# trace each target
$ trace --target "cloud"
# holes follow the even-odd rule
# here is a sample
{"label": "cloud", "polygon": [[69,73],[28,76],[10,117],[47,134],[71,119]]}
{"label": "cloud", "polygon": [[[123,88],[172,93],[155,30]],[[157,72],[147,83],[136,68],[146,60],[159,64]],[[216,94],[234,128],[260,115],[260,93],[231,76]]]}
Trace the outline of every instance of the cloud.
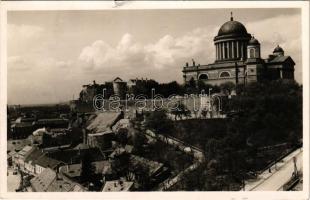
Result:
{"label": "cloud", "polygon": [[107,69],[123,68],[129,65],[136,65],[143,61],[144,56],[144,51],[143,46],[133,41],[133,37],[128,33],[123,35],[123,36],[119,42],[115,47],[110,46],[107,42],[100,40],[95,41],[90,45],[83,48],[79,56],[79,61],[82,61],[82,65],[84,69],[88,70]]}
{"label": "cloud", "polygon": [[265,58],[270,54],[278,44],[284,49],[286,55],[288,55],[292,57],[296,64],[295,67],[295,79],[301,83],[302,81],[302,69],[301,46],[301,15],[280,15],[275,17],[259,21],[249,23],[245,25],[250,33],[254,34],[256,38],[260,41],[261,47],[262,57]]}
{"label": "cloud", "polygon": [[43,34],[44,30],[42,27],[33,25],[27,25],[23,24],[19,25],[13,24],[8,24],[8,39],[16,39],[21,37],[25,39],[32,39],[40,37]]}
{"label": "cloud", "polygon": [[[193,58],[197,63],[206,64],[214,62],[215,58],[215,48],[213,43],[213,39],[218,30],[219,26],[211,26],[209,27],[200,27],[186,33],[178,37],[167,34],[152,43],[140,43],[129,33],[124,34],[116,45],[110,45],[108,41],[98,40],[83,48],[79,56],[79,62],[81,62],[84,70],[88,71],[89,74],[101,73],[110,79],[116,76],[120,76],[126,78],[146,76],[161,81],[167,81],[176,80],[182,82],[182,66]],[[282,16],[251,22],[245,24],[249,33],[254,34],[257,39],[261,42],[262,58],[267,58],[278,44],[283,47],[287,55],[292,56],[296,63],[296,76],[297,80],[301,80],[301,59],[300,54],[301,50],[300,31],[300,16],[296,15]],[[283,20],[294,27],[288,29],[287,25],[283,26]],[[166,75],[170,72],[170,76]],[[170,78],[173,74],[173,79]]]}
{"label": "cloud", "polygon": [[69,67],[73,66],[73,61],[69,60],[67,61],[55,61],[55,66],[61,69],[71,68]]}
{"label": "cloud", "polygon": [[[121,76],[129,78],[128,75],[139,76],[146,76],[152,78],[156,78],[162,81],[170,81],[167,76],[164,80],[160,74],[168,71],[174,74],[180,74],[182,66],[193,58],[201,63],[205,63],[214,61],[214,51],[212,41],[214,31],[207,28],[198,28],[180,37],[174,37],[170,35],[166,35],[160,38],[155,43],[148,43],[144,44],[137,42],[131,34],[127,33],[123,35],[115,46],[110,45],[107,41],[99,40],[95,41],[91,44],[83,48],[78,59],[83,67],[83,70],[96,73],[100,72],[110,76],[110,79],[115,76]],[[180,82],[182,75],[176,77]]]}
{"label": "cloud", "polygon": [[[143,30],[143,32],[125,33],[117,38],[113,36],[106,36],[100,39],[101,33],[93,37],[82,37],[78,31],[62,34],[56,31],[56,34],[47,27],[43,28],[39,26],[29,25],[9,25],[8,36],[8,93],[9,101],[20,102],[22,98],[24,103],[49,102],[72,99],[72,94],[77,95],[83,85],[95,80],[100,83],[112,80],[116,75],[126,80],[130,78],[143,77],[152,78],[160,82],[165,82],[176,80],[182,83],[182,67],[193,58],[197,64],[208,64],[215,61],[215,50],[213,39],[221,24],[213,24],[208,26],[203,26],[183,32],[169,31],[165,32],[156,30],[146,39],[145,33],[152,30]],[[283,47],[286,55],[290,55],[296,63],[295,77],[301,82],[301,34],[300,15],[281,15],[276,17],[244,23],[249,33],[254,34],[261,44],[262,57],[266,58],[273,50],[277,44]]]}

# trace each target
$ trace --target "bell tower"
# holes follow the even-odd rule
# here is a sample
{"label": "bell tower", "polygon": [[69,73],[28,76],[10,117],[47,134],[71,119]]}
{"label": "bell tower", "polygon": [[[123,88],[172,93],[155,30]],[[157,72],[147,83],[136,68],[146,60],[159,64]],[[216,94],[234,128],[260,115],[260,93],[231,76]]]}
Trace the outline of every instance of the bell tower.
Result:
{"label": "bell tower", "polygon": [[253,36],[252,37],[247,46],[247,51],[246,70],[246,83],[259,81],[262,77],[263,71],[263,61],[261,58],[260,48],[260,44],[258,40]]}
{"label": "bell tower", "polygon": [[252,59],[259,59],[261,58],[260,51],[260,44],[257,39],[253,38],[255,37],[253,35],[252,37],[248,44],[247,49],[247,58]]}

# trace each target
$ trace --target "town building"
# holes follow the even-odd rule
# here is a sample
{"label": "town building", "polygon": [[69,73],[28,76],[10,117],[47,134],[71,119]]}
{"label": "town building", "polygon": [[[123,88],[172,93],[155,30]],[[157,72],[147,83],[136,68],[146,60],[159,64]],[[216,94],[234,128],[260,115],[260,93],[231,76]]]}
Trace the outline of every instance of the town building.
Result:
{"label": "town building", "polygon": [[114,181],[106,181],[106,182],[102,190],[102,192],[120,192],[124,191],[122,192],[130,191],[132,188],[134,184],[134,182],[130,181],[116,180],[112,180]]}
{"label": "town building", "polygon": [[49,168],[47,168],[39,175],[31,179],[30,181],[32,189],[35,192],[82,192],[87,190],[84,187],[77,183],[67,178],[60,173]]}
{"label": "town building", "polygon": [[273,53],[266,59],[261,58],[261,47],[259,41],[252,35],[248,33],[245,26],[241,23],[233,19],[232,15],[229,22],[228,21],[221,26],[216,37],[214,37],[215,53],[215,60],[212,64],[202,65],[198,64],[193,60],[192,65],[186,64],[183,68],[183,74],[184,82],[186,83],[202,81],[207,84],[214,85],[219,85],[227,82],[231,82],[235,84],[243,84],[260,81],[265,79],[269,80],[286,79],[294,79],[294,66],[295,64],[292,58],[284,55],[284,50],[279,45],[275,47]]}

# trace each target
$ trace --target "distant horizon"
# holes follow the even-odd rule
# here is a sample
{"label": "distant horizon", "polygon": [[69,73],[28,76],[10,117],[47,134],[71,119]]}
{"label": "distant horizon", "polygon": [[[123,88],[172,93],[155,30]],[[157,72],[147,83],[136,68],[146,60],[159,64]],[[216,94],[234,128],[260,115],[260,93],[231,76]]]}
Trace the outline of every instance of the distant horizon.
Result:
{"label": "distant horizon", "polygon": [[301,20],[301,9],[295,8],[272,8],[260,9],[205,9],[135,10],[51,11],[8,11],[8,104],[12,105],[47,104],[72,100],[73,96],[78,97],[83,85],[95,81],[101,84],[116,77],[120,77],[125,80],[144,77],[161,82],[169,82],[173,79],[183,85],[182,67],[193,58],[197,64],[205,65],[215,62],[215,50],[213,39],[222,24],[229,20],[231,10],[233,13],[234,19],[244,24],[248,32],[256,37],[261,44],[261,54],[263,59],[268,57],[278,44],[284,49],[286,55],[290,55],[295,62],[295,80],[302,85]]}

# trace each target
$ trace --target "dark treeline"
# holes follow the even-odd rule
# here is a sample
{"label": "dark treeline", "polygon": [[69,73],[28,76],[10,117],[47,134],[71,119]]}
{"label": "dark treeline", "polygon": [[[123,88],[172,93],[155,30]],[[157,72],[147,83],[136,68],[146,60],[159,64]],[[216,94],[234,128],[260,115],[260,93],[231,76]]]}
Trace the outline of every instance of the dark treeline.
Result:
{"label": "dark treeline", "polygon": [[155,94],[159,94],[167,98],[171,95],[181,95],[181,96],[185,94],[200,94],[203,89],[206,93],[208,92],[210,88],[212,88],[211,93],[217,93],[221,91],[226,92],[231,92],[231,91],[235,86],[234,84],[230,82],[222,84],[218,86],[213,86],[209,84],[204,83],[203,81],[199,81],[197,82],[193,80],[189,81],[189,83],[185,84],[180,84],[175,81],[174,81],[167,83],[159,83],[152,79],[150,80],[141,81],[130,90],[129,91],[136,96],[139,95],[145,95],[150,98],[151,96],[152,98],[152,89],[156,90],[155,91]]}
{"label": "dark treeline", "polygon": [[[227,101],[226,110],[228,114],[228,118],[219,120],[217,124],[209,120],[205,122],[199,119],[182,122],[173,122],[164,115],[163,111],[153,113],[146,117],[146,126],[163,134],[169,134],[173,133],[173,136],[193,145],[201,148],[205,151],[206,162],[193,172],[186,175],[185,179],[179,183],[172,189],[189,191],[194,190],[240,190],[244,180],[255,177],[257,172],[264,169],[269,165],[302,145],[302,86],[294,81],[282,80],[254,83],[238,86],[236,90],[237,95],[232,97]],[[273,145],[285,144],[279,147]],[[270,149],[264,150],[267,145]]]}

